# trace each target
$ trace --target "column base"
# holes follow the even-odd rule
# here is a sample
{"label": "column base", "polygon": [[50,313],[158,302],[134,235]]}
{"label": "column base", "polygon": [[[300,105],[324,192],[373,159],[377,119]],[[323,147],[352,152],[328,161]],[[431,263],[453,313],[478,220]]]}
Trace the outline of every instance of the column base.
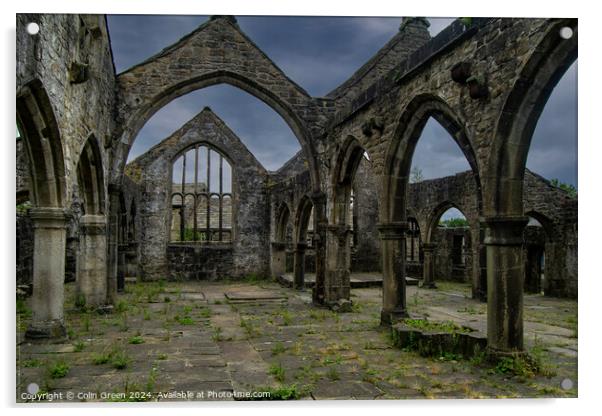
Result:
{"label": "column base", "polygon": [[487,347],[486,354],[487,352],[487,357],[488,361],[495,363],[505,358],[522,358],[527,360],[531,360],[531,356],[525,350],[519,351],[520,350],[509,351],[496,349],[491,347]]}
{"label": "column base", "polygon": [[382,310],[381,313],[381,318],[380,322],[381,326],[390,326],[399,321],[411,317],[406,309],[397,309],[392,311],[388,311]]}
{"label": "column base", "polygon": [[352,310],[352,306],[353,306],[351,301],[347,299],[340,299],[340,300],[333,302],[329,302],[325,305],[334,312],[339,312],[344,313],[353,311]]}
{"label": "column base", "polygon": [[420,288],[429,289],[437,289],[437,286],[435,282],[427,282],[421,281],[419,285]]}
{"label": "column base", "polygon": [[63,322],[59,321],[51,321],[47,322],[38,322],[37,325],[30,325],[25,332],[25,338],[29,341],[47,343],[61,343],[67,341],[68,338],[66,329]]}

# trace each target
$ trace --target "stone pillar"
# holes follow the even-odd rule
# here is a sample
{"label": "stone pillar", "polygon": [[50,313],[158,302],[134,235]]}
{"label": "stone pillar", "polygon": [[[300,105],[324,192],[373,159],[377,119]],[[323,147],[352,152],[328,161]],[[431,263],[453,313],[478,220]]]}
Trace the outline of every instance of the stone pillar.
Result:
{"label": "stone pillar", "polygon": [[275,281],[286,272],[286,243],[282,242],[272,242],[271,245],[272,254],[271,256],[272,268],[271,266],[272,273],[272,277]]}
{"label": "stone pillar", "polygon": [[437,244],[435,243],[423,243],[422,248],[424,257],[423,266],[423,280],[420,287],[432,289],[437,287],[435,283],[435,255]]}
{"label": "stone pillar", "polygon": [[487,250],[487,297],[488,301],[487,316],[488,348],[493,355],[505,355],[523,352],[523,291],[525,272],[525,263],[523,257],[523,231],[528,221],[528,217],[517,216],[513,217],[489,217],[484,220],[488,228],[486,237],[484,242]]}
{"label": "stone pillar", "polygon": [[102,215],[85,215],[80,218],[80,256],[78,262],[77,291],[77,300],[81,299],[82,303],[87,307],[96,308],[106,305],[107,299],[107,268],[106,256],[107,252],[106,241],[106,218]]}
{"label": "stone pillar", "polygon": [[300,290],[304,289],[305,260],[305,253],[307,245],[306,243],[296,243],[294,251],[294,275],[293,288]]}
{"label": "stone pillar", "polygon": [[116,286],[117,292],[123,292],[125,288],[125,282],[126,272],[127,268],[126,255],[128,248],[128,244],[118,244],[118,265]]}
{"label": "stone pillar", "polygon": [[409,316],[407,311],[406,300],[405,242],[406,242],[405,234],[408,228],[407,222],[396,222],[392,223],[380,224],[378,227],[380,234],[382,251],[383,271],[383,305],[381,313],[381,325],[390,325],[398,320]]}
{"label": "stone pillar", "polygon": [[487,225],[481,220],[479,224],[478,247],[477,246],[478,260],[478,270],[475,274],[475,283],[473,289],[473,297],[483,302],[487,302],[487,249],[485,243],[484,244]]}
{"label": "stone pillar", "polygon": [[327,230],[326,267],[325,284],[325,300],[328,305],[340,309],[349,309],[350,305],[350,239],[352,235],[351,228],[344,224],[339,224],[335,225],[328,225]]}
{"label": "stone pillar", "polygon": [[119,197],[119,186],[110,183],[109,187],[109,206],[108,229],[108,237],[107,270],[107,304],[112,304],[116,301],[117,287],[118,259],[119,218],[119,208],[120,204]]}
{"label": "stone pillar", "polygon": [[66,233],[68,217],[64,209],[60,208],[31,208],[30,214],[34,230],[33,274],[32,321],[24,336],[30,339],[44,339],[61,340],[66,338],[66,330],[64,324],[64,290],[65,268]]}
{"label": "stone pillar", "polygon": [[325,305],[325,286],[326,254],[326,237],[327,231],[326,208],[326,195],[321,192],[314,193],[311,197],[314,208],[314,243],[316,259],[316,279],[312,293],[312,300],[314,304],[321,305]]}

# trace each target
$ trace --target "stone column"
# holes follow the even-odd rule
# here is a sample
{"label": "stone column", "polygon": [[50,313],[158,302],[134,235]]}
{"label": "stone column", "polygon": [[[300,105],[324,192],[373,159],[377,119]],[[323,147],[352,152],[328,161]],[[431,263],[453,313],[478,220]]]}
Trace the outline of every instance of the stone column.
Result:
{"label": "stone column", "polygon": [[80,298],[85,307],[96,308],[106,305],[107,297],[107,281],[106,258],[107,251],[106,242],[106,218],[102,215],[85,215],[80,218],[80,255],[78,263],[77,289],[76,292],[78,301]]}
{"label": "stone column", "polygon": [[493,355],[505,355],[523,352],[523,291],[525,272],[525,263],[523,257],[523,231],[528,221],[527,217],[517,216],[515,217],[493,217],[485,218],[485,223],[488,228],[486,237],[484,242],[487,250],[487,295],[488,303],[487,316],[488,348]]}
{"label": "stone column", "polygon": [[32,312],[32,321],[24,336],[30,339],[44,339],[61,340],[66,338],[66,330],[64,324],[64,312],[63,308],[64,298],[66,231],[68,216],[63,208],[32,208],[30,214],[34,230],[33,279]]}
{"label": "stone column", "polygon": [[326,207],[326,195],[321,192],[314,193],[311,197],[314,208],[314,243],[316,259],[316,278],[312,294],[312,300],[314,304],[321,305],[325,305],[325,281],[326,259],[326,236],[327,232]]}
{"label": "stone column", "polygon": [[390,325],[400,319],[408,317],[406,302],[406,283],[405,279],[406,275],[405,264],[405,234],[408,228],[407,222],[396,222],[392,223],[380,224],[378,228],[380,235],[382,251],[383,271],[383,305],[381,313],[381,325]]}
{"label": "stone column", "polygon": [[123,292],[125,288],[125,281],[127,266],[126,259],[126,255],[128,248],[128,244],[118,244],[118,266],[116,286],[117,292]]}
{"label": "stone column", "polygon": [[119,208],[120,204],[119,199],[119,187],[113,184],[109,184],[109,203],[108,232],[108,237],[107,270],[107,303],[112,305],[115,301],[117,292],[118,255],[119,220]]}
{"label": "stone column", "polygon": [[483,302],[487,302],[487,249],[484,242],[486,233],[487,226],[482,219],[479,223],[478,246],[477,248],[478,264],[477,272],[475,272],[475,284],[473,290],[473,297]]}
{"label": "stone column", "polygon": [[286,243],[282,242],[272,242],[271,245],[272,254],[271,256],[272,268],[271,266],[272,273],[272,277],[275,281],[286,272]]}
{"label": "stone column", "polygon": [[306,243],[296,243],[294,251],[294,275],[293,288],[300,290],[304,289],[305,258],[305,253],[307,245]]}
{"label": "stone column", "polygon": [[326,303],[334,308],[346,310],[350,308],[350,248],[351,228],[344,224],[328,225],[326,257],[325,294]]}
{"label": "stone column", "polygon": [[437,287],[435,283],[435,255],[437,244],[435,243],[423,243],[422,248],[424,257],[423,266],[423,280],[420,287],[433,289]]}

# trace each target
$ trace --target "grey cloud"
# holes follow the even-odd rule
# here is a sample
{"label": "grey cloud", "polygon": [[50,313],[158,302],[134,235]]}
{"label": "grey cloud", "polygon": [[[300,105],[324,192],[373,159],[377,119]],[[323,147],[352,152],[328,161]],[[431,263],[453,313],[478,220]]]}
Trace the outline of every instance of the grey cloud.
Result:
{"label": "grey cloud", "polygon": [[[314,96],[324,95],[344,81],[395,34],[401,21],[401,17],[363,18],[312,17],[243,17],[237,18],[242,30],[292,79]],[[130,154],[130,160],[175,131],[207,105],[213,109],[243,141],[267,169],[277,169],[301,148],[292,132],[280,116],[267,106],[248,94],[229,86],[215,86],[188,94],[173,101],[156,113],[141,131]],[[576,65],[574,65],[555,89],[542,114],[532,140],[527,166],[543,176],[577,184],[576,136]],[[179,39],[207,20],[207,16],[108,16],[116,68],[119,72],[148,58]],[[469,165],[458,147],[443,128],[433,121],[429,121],[417,146],[413,162],[422,168],[426,178],[441,177],[470,169]],[[430,18],[430,33],[434,36],[452,22],[453,18]]]}

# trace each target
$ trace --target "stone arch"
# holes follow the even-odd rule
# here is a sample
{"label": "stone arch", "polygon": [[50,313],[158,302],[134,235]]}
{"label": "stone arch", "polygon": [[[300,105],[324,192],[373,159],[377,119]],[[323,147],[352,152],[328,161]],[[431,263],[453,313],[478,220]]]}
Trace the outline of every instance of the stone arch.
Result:
{"label": "stone arch", "polygon": [[289,126],[299,141],[310,166],[310,176],[315,187],[319,180],[316,160],[312,144],[311,135],[305,124],[287,103],[267,88],[239,74],[221,70],[184,80],[177,84],[166,87],[155,96],[148,98],[148,102],[140,106],[133,114],[128,117],[120,140],[121,144],[117,150],[118,154],[115,160],[114,173],[119,174],[123,168],[129,151],[139,132],[149,119],[160,109],[173,100],[190,92],[219,84],[227,84],[240,89],[261,100],[280,115]]}
{"label": "stone arch", "polygon": [[79,190],[83,198],[84,215],[104,215],[105,211],[105,203],[106,199],[105,195],[104,170],[101,153],[100,146],[95,136],[91,135],[85,143],[80,154],[77,166],[77,174]]}
{"label": "stone arch", "polygon": [[440,218],[445,212],[451,208],[454,208],[461,212],[469,222],[469,226],[473,226],[475,224],[471,224],[471,219],[465,214],[466,210],[461,207],[461,205],[451,201],[444,201],[432,210],[428,218],[427,229],[425,232],[425,243],[432,243],[433,235],[438,225]]}
{"label": "stone arch", "polygon": [[[540,116],[554,88],[572,63],[578,58],[578,19],[563,19],[552,24],[543,38],[534,49],[530,58],[523,67],[508,96],[496,124],[493,146],[488,165],[487,180],[489,197],[485,209],[487,215],[523,216],[523,181],[527,157],[532,136]],[[570,27],[574,35],[569,39],[564,39],[559,35],[562,27]]]}
{"label": "stone arch", "polygon": [[272,277],[275,279],[280,279],[287,271],[287,250],[289,250],[289,235],[288,230],[291,218],[291,211],[287,201],[281,201],[275,210],[276,213],[274,219],[274,240],[271,244],[271,267]]}
{"label": "stone arch", "polygon": [[23,136],[30,174],[30,197],[33,204],[39,207],[63,207],[66,199],[65,170],[61,136],[50,99],[41,81],[36,79],[28,83],[17,92],[16,105],[17,125]]}
{"label": "stone arch", "polygon": [[545,232],[546,239],[550,241],[554,241],[556,236],[556,232],[553,220],[544,214],[541,213],[536,210],[530,210],[525,212],[525,216],[531,217],[538,221],[542,226]]}
{"label": "stone arch", "polygon": [[289,208],[287,203],[283,201],[279,206],[276,217],[275,226],[276,226],[275,233],[275,238],[276,242],[286,243],[287,239],[287,224],[289,223],[291,216],[291,212]]}
{"label": "stone arch", "polygon": [[[119,144],[113,167],[114,180],[118,181],[124,166],[129,151],[139,131],[149,118],[159,109],[174,99],[192,91],[223,83],[239,88],[264,102],[280,115],[291,128],[299,141],[308,161],[314,191],[319,191],[320,187],[318,168],[312,142],[312,135],[306,124],[306,119],[319,110],[310,96],[289,78],[240,30],[234,17],[214,17],[194,31],[152,58],[123,72],[117,77],[122,104],[119,112],[123,127],[116,135]],[[223,48],[224,43],[237,44],[232,48]],[[157,82],[157,73],[166,74]],[[247,57],[243,62],[240,58],[241,54]]]}
{"label": "stone arch", "polygon": [[294,244],[303,243],[306,241],[307,231],[309,225],[309,221],[311,216],[313,207],[313,203],[310,197],[305,194],[300,200],[297,206],[294,227],[295,231],[294,238]]}
{"label": "stone arch", "polygon": [[331,184],[333,191],[333,196],[331,218],[332,224],[347,224],[348,220],[349,204],[354,177],[365,151],[364,147],[352,136],[348,136],[343,145],[341,150],[336,157]]}
{"label": "stone arch", "polygon": [[471,168],[476,182],[478,194],[477,196],[479,211],[482,205],[481,190],[478,161],[470,139],[465,128],[465,123],[447,103],[437,96],[430,94],[421,94],[412,99],[403,112],[397,124],[395,136],[389,147],[385,161],[385,168],[387,173],[384,178],[385,200],[383,211],[384,221],[399,222],[405,221],[406,215],[406,202],[410,171],[414,151],[428,118],[432,117],[444,127],[460,148]]}
{"label": "stone arch", "polygon": [[[293,269],[294,267],[293,287],[297,289],[303,289],[305,285],[305,254],[307,246],[307,233],[310,219],[311,219],[314,206],[312,199],[309,196],[305,195],[301,197],[295,212],[294,231],[294,252]],[[314,215],[314,222],[315,220],[315,213]]]}

